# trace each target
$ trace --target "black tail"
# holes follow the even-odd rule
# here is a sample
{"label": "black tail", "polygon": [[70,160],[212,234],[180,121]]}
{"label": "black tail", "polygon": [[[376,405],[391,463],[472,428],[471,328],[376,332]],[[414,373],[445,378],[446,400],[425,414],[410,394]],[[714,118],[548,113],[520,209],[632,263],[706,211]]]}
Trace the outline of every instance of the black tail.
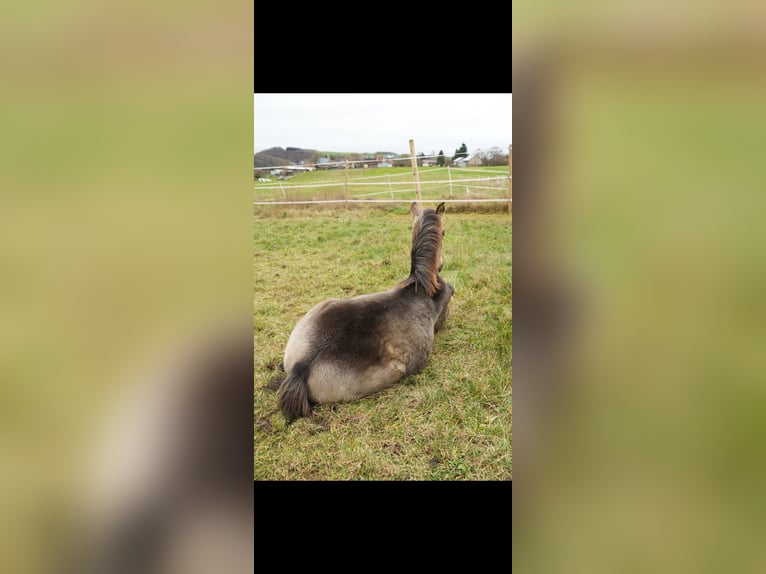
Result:
{"label": "black tail", "polygon": [[310,415],[312,411],[312,406],[308,397],[308,378],[310,366],[310,362],[299,362],[295,364],[282,383],[279,390],[279,406],[286,419],[290,422],[300,417],[305,417]]}

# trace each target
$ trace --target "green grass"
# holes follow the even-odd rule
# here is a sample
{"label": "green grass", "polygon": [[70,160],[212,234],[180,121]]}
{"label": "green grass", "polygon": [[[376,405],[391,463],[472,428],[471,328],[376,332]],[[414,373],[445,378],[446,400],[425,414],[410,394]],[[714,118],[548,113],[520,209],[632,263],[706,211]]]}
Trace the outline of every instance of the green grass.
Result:
{"label": "green grass", "polygon": [[412,222],[406,207],[309,210],[286,209],[275,206],[255,208],[254,245],[254,388],[254,479],[259,480],[395,480],[511,480],[512,356],[512,222],[508,213],[452,213],[446,206],[443,275],[457,290],[450,304],[450,318],[436,337],[426,370],[376,394],[353,403],[317,406],[312,417],[298,420],[288,427],[277,409],[276,393],[263,388],[274,376],[290,333],[296,322],[315,304],[327,297],[347,297],[389,289],[408,274]]}
{"label": "green grass", "polygon": [[[422,197],[431,199],[462,198],[504,198],[508,196],[508,179],[460,182],[467,179],[490,178],[509,175],[507,167],[494,166],[461,169],[451,168],[449,175],[446,168],[428,167],[418,169]],[[343,198],[345,191],[345,169],[328,169],[297,174],[280,182],[276,176],[267,176],[271,182],[254,182],[255,198],[260,201],[284,200],[331,199]],[[410,199],[415,197],[415,185],[411,167],[394,167],[390,168],[349,169],[349,196],[357,198],[382,199]],[[307,187],[315,184],[333,184],[323,187]],[[434,183],[451,179],[453,183],[451,189],[449,183]],[[386,185],[357,185],[363,183],[381,183]],[[396,185],[405,181],[409,185]]]}

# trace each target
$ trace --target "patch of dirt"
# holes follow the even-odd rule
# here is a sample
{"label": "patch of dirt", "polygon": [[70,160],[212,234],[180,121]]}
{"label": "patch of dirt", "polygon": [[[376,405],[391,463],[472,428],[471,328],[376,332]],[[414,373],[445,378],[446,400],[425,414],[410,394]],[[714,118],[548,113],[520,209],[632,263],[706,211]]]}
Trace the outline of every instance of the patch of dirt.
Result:
{"label": "patch of dirt", "polygon": [[398,456],[402,454],[402,450],[401,446],[397,443],[388,441],[382,442],[382,447],[385,452]]}
{"label": "patch of dirt", "polygon": [[311,427],[308,431],[308,435],[315,435],[320,433],[330,431],[330,422],[329,417],[319,412],[315,411],[310,419]]}
{"label": "patch of dirt", "polygon": [[255,425],[258,430],[265,434],[273,434],[275,431],[274,427],[271,421],[270,417],[266,417],[257,421]]}
{"label": "patch of dirt", "polygon": [[428,464],[430,469],[434,469],[438,466],[441,465],[442,461],[440,457],[436,456],[435,456],[430,459]]}

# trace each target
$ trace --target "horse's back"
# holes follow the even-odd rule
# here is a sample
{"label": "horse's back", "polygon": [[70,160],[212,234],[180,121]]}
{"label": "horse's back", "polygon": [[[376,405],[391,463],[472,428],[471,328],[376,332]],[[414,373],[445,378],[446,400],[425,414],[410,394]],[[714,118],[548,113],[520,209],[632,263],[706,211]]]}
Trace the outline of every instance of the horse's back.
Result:
{"label": "horse's back", "polygon": [[285,351],[284,364],[288,372],[299,362],[309,362],[311,366],[307,380],[311,400],[316,403],[326,403],[355,400],[392,385],[402,378],[421,371],[425,366],[432,346],[435,316],[426,299],[413,297],[397,288],[388,291],[346,299],[327,299],[317,304],[299,321],[291,334]]}

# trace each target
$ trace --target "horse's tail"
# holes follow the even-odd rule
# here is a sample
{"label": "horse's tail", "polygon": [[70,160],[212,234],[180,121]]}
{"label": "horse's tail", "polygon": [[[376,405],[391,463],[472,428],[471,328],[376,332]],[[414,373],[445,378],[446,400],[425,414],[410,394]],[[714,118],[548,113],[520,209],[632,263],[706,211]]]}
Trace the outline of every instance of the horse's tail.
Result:
{"label": "horse's tail", "polygon": [[308,378],[310,367],[310,362],[297,362],[287,375],[279,388],[279,406],[286,419],[290,422],[300,417],[305,417],[310,415],[312,411],[312,406],[308,397]]}

